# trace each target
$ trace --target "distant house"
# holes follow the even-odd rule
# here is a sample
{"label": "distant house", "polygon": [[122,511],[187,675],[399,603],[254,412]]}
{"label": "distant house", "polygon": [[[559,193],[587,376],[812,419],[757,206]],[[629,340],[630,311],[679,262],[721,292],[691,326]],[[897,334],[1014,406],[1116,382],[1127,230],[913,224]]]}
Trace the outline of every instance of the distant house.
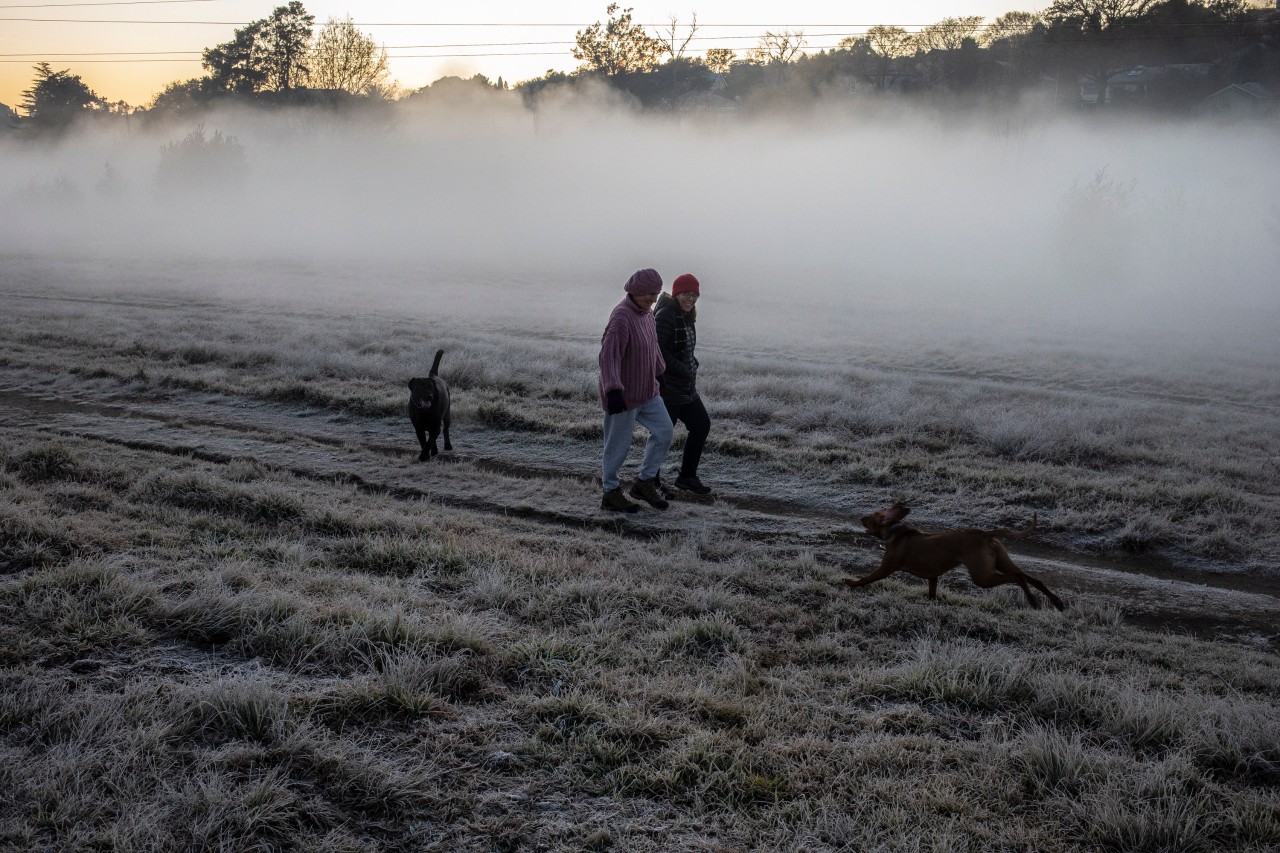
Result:
{"label": "distant house", "polygon": [[1149,98],[1152,89],[1165,74],[1165,68],[1138,66],[1115,74],[1108,77],[1105,95],[1105,103],[1128,102],[1139,102]]}
{"label": "distant house", "polygon": [[14,132],[18,129],[19,121],[18,115],[13,109],[0,102],[0,133]]}
{"label": "distant house", "polygon": [[1272,92],[1261,84],[1253,82],[1230,85],[1204,98],[1199,107],[1199,112],[1203,115],[1227,118],[1246,118],[1273,113],[1280,107],[1280,103]]}
{"label": "distant house", "polygon": [[1080,102],[1086,104],[1098,104],[1100,96],[1103,104],[1134,104],[1149,101],[1161,85],[1179,77],[1207,78],[1212,68],[1208,63],[1174,64],[1163,66],[1138,66],[1111,74],[1107,77],[1105,86],[1100,93],[1096,78],[1089,76],[1080,78]]}

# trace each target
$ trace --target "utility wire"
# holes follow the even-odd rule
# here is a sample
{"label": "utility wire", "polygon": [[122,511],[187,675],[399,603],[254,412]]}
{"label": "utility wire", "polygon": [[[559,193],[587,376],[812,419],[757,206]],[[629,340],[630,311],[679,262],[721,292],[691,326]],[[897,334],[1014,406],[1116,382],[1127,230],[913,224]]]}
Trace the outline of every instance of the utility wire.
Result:
{"label": "utility wire", "polygon": [[[186,57],[115,59],[79,59],[80,56],[109,56],[113,54],[5,54],[4,57],[20,56],[25,58],[0,58],[1,64],[26,64],[42,57],[76,57],[75,64],[118,64],[167,62],[172,63],[194,63],[200,61],[195,55]],[[544,56],[569,56],[567,50],[552,51],[408,54],[388,53],[388,59],[398,60],[411,59],[497,58]],[[1156,35],[1136,36],[1112,37],[1109,43],[1164,40],[1169,37]],[[1204,39],[1220,39],[1225,37],[1216,33],[1178,36],[1180,40]],[[1092,42],[1084,38],[1058,39],[1047,46],[1057,46]],[[839,50],[840,44],[806,45],[804,50]],[[685,50],[686,55],[704,53],[717,48],[705,47]],[[155,54],[203,54],[203,51],[160,51]],[[149,56],[153,53],[117,54],[130,56]]]}
{"label": "utility wire", "polygon": [[[400,45],[380,45],[388,51],[402,50],[495,47],[560,46],[576,45],[575,41],[560,40],[556,41],[467,43],[418,44]],[[0,57],[30,57],[47,56],[70,57],[111,56],[131,56],[173,54],[199,54],[204,51],[180,50],[160,50],[158,51],[129,51],[111,52],[107,51],[58,53],[46,52],[28,52],[9,54],[0,54]],[[707,36],[705,37],[693,37],[690,41],[758,40],[757,36]],[[804,38],[824,38],[857,36],[859,33],[817,33]]]}
{"label": "utility wire", "polygon": [[[790,30],[812,28],[843,29],[856,28],[862,30],[874,27],[887,27],[911,30],[928,28],[947,29],[985,29],[998,26],[995,21],[984,21],[977,24],[936,22],[932,23],[852,23],[848,22],[830,23],[696,23],[696,29],[746,28],[774,30]],[[541,22],[477,22],[373,21],[369,22],[352,22],[364,27],[493,27],[516,28],[586,28],[596,24]],[[238,21],[49,18],[0,17],[0,20],[73,23],[81,23],[245,26],[255,22]],[[89,4],[58,4],[70,6],[93,5],[126,5],[148,3],[218,2],[220,0],[119,0],[115,3]],[[1233,21],[1207,21],[1203,22],[1164,22],[1154,25],[1164,27],[1228,26],[1240,23]],[[670,29],[671,21],[657,24],[651,23],[635,25],[660,31]],[[52,8],[52,6],[23,5],[7,6],[0,5],[0,10],[23,8]],[[677,23],[677,27],[686,29],[693,25],[681,25]]]}
{"label": "utility wire", "polygon": [[110,2],[64,3],[42,4],[24,4],[0,5],[0,10],[38,8],[56,8],[106,6],[167,4],[197,3],[212,2],[220,2],[220,0],[110,0]]}
{"label": "utility wire", "polygon": [[[403,50],[491,47],[560,46],[576,45],[576,40],[538,41],[380,45],[388,51]],[[200,54],[204,51],[178,50],[99,52],[31,52],[0,54],[0,58],[53,56],[60,57],[133,56],[183,54]],[[1094,38],[1113,40],[1139,40],[1171,38],[1221,38],[1219,33],[1192,33],[1181,36],[1146,33],[1129,35],[1108,33]],[[805,49],[832,49],[840,46],[808,44],[808,39],[829,38],[855,38],[865,36],[863,32],[824,32],[800,35],[806,42]],[[717,42],[751,40],[759,40],[759,35],[743,36],[692,36],[688,41],[713,41]],[[1236,26],[1235,22],[1190,23],[1160,24],[1159,29],[1171,30],[1180,27]],[[1057,36],[1050,43],[1057,44],[1085,40],[1082,34],[1065,37]],[[466,54],[473,56],[550,55],[545,53],[501,53]],[[188,2],[188,0],[146,0],[146,2]],[[217,0],[199,0],[199,2],[214,2]]]}
{"label": "utility wire", "polygon": [[[195,56],[204,54],[204,50],[167,50],[161,51],[55,53],[32,52],[13,54],[0,54],[0,62],[23,62],[44,57],[74,58],[81,62],[115,62],[194,61],[175,58],[174,54]],[[416,49],[448,49],[466,47],[546,45],[572,45],[576,42],[514,42],[502,43],[419,45],[387,46],[388,58],[430,58],[546,56],[564,55],[566,51],[483,52],[415,55],[397,54],[390,51]],[[1043,44],[1051,46],[1097,42],[1104,39],[1108,43],[1175,39],[1183,40],[1228,38],[1232,34],[1210,33],[1192,33],[1173,36],[1157,34],[1109,35],[1096,40],[1080,36],[1060,37]],[[99,57],[103,56],[141,57],[150,56],[167,56],[172,58],[162,60],[142,59],[84,59],[80,57]],[[817,45],[805,43],[803,51],[841,49],[841,43]],[[685,53],[701,53],[718,48],[712,47],[688,48]],[[706,37],[705,40],[720,41],[732,38],[742,39],[756,37]],[[832,37],[844,35],[839,33],[823,34]]]}

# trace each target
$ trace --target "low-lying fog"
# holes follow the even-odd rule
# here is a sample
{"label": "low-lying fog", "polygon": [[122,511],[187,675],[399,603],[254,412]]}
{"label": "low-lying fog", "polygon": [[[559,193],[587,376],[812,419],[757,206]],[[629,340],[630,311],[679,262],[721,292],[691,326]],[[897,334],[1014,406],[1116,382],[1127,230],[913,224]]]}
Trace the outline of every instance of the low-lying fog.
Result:
{"label": "low-lying fog", "polygon": [[[338,116],[327,113],[228,113],[163,127],[85,131],[61,143],[0,141],[0,250],[11,269],[69,261],[121,289],[182,288],[255,298],[303,299],[319,308],[363,308],[421,316],[461,313],[502,327],[537,321],[596,333],[632,270],[652,265],[668,280],[691,271],[703,280],[703,313],[717,316],[718,335],[741,346],[860,337],[996,345],[1009,332],[1021,339],[1070,335],[1075,328],[1159,340],[1269,346],[1280,325],[1280,167],[1273,126],[1094,121],[1076,116],[974,118],[966,122],[863,116],[848,107],[783,118],[678,118],[568,101],[527,111],[514,95],[481,103],[404,107],[390,115]],[[29,285],[0,270],[4,291]]]}

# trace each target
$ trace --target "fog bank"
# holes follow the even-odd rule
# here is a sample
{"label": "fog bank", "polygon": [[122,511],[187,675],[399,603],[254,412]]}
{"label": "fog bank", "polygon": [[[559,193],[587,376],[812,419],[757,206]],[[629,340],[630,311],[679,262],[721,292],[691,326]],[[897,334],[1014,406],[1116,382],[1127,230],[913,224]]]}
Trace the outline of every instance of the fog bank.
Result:
{"label": "fog bank", "polygon": [[1000,122],[997,129],[905,117],[862,119],[855,113],[772,121],[757,118],[685,119],[565,102],[536,111],[497,101],[409,110],[373,120],[312,113],[223,113],[184,125],[79,134],[61,142],[0,142],[1,253],[13,257],[98,263],[151,271],[152,280],[246,296],[321,299],[355,296],[358,304],[389,309],[428,302],[502,324],[539,312],[578,314],[594,328],[634,268],[654,266],[669,280],[687,271],[703,279],[705,304],[744,318],[774,312],[816,336],[893,331],[926,315],[977,339],[997,338],[1006,326],[1032,334],[1081,325],[1202,335],[1251,335],[1279,328],[1280,172],[1273,126],[1117,123],[1054,117]]}

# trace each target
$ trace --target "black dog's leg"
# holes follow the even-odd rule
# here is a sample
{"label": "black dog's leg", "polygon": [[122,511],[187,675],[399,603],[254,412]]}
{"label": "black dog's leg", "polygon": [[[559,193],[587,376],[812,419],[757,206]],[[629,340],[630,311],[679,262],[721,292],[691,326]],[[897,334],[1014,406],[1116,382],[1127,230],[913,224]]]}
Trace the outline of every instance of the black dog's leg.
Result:
{"label": "black dog's leg", "polygon": [[450,429],[451,417],[447,415],[444,419],[443,424],[444,446],[445,450],[453,450],[450,438]]}
{"label": "black dog's leg", "polygon": [[426,437],[426,433],[424,428],[415,425],[415,431],[421,447],[421,451],[417,461],[426,461],[430,458],[429,445]]}
{"label": "black dog's leg", "polygon": [[432,429],[429,433],[426,449],[427,458],[429,458],[439,454],[437,442],[438,429]]}

